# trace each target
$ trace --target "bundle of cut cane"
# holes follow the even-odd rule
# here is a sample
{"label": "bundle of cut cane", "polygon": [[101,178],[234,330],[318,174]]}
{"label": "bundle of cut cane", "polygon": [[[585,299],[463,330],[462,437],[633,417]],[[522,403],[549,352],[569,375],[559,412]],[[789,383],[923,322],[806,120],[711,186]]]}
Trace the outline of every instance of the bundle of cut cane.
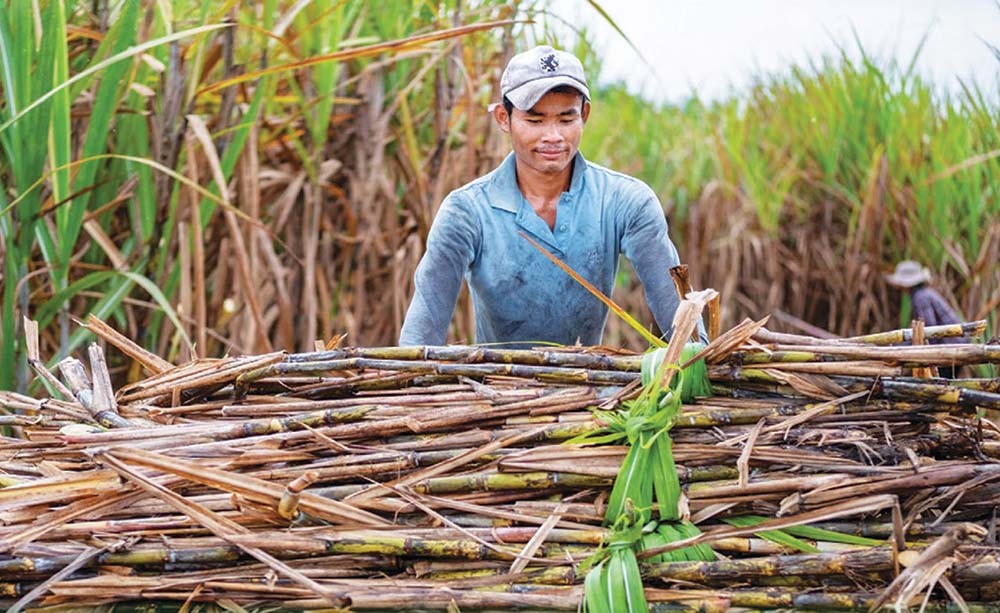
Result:
{"label": "bundle of cut cane", "polygon": [[[1000,429],[975,412],[1000,407],[996,380],[913,378],[908,369],[999,362],[1000,346],[968,344],[886,348],[878,343],[907,341],[903,331],[862,339],[777,338],[753,321],[718,336],[704,351],[661,353],[657,360],[595,348],[508,350],[468,347],[422,348],[345,348],[308,354],[249,356],[171,366],[91,320],[92,330],[142,364],[151,376],[113,393],[100,348],[91,348],[89,374],[79,361],[64,361],[58,377],[30,356],[53,397],[40,399],[2,393],[3,423],[15,429],[0,451],[0,599],[53,608],[149,600],[235,603],[244,608],[349,606],[356,610],[447,609],[575,610],[585,601],[592,610],[686,609],[855,608],[912,604],[927,594],[935,607],[963,601],[975,609],[1000,598],[995,512],[1000,486]],[[982,331],[975,325],[924,331],[930,336]],[[705,360],[710,388],[689,372]]]}

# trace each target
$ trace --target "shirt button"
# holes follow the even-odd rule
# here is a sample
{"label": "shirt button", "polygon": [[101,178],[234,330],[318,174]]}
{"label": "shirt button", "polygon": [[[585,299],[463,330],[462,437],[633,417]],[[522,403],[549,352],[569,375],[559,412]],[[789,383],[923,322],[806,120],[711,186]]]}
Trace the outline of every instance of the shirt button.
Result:
{"label": "shirt button", "polygon": [[564,224],[560,226],[559,229],[561,232],[565,232],[567,230],[567,226]]}

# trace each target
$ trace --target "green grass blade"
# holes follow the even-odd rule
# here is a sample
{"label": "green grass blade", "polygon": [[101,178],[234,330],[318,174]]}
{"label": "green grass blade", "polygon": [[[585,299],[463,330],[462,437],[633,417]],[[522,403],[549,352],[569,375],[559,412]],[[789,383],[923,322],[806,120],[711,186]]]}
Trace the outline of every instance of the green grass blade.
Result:
{"label": "green grass blade", "polygon": [[[673,521],[662,521],[658,526],[656,531],[660,534],[666,544],[672,543],[683,539],[684,538]],[[686,556],[681,549],[674,549],[660,554],[666,562],[686,560]]]}
{"label": "green grass blade", "polygon": [[605,579],[608,560],[605,559],[590,569],[585,578],[584,583],[584,594],[583,611],[587,613],[613,613],[611,602],[610,594],[607,590],[607,586]]}
{"label": "green grass blade", "polygon": [[619,561],[623,583],[622,591],[627,612],[644,613],[648,611],[648,605],[645,598],[642,580],[635,552],[629,547],[620,547],[612,552],[612,557],[617,557]]}
{"label": "green grass blade", "polygon": [[[81,158],[94,160],[96,156],[106,151],[109,133],[112,127],[112,118],[119,105],[119,99],[129,84],[125,78],[131,64],[123,61],[109,65],[103,75],[94,97],[86,132]],[[57,217],[57,225],[60,238],[60,261],[67,261],[74,250],[91,195],[89,189],[93,186],[99,167],[97,160],[79,166],[74,182],[74,192],[87,192],[84,196],[75,198],[68,204],[60,208]],[[139,0],[128,0],[118,21],[119,35],[112,46],[113,57],[125,54],[134,43],[138,28]],[[64,88],[60,90],[61,97],[67,93]]]}
{"label": "green grass blade", "polygon": [[[804,538],[817,541],[822,541],[863,546],[877,546],[884,545],[885,541],[818,528],[806,525],[788,527],[783,529],[787,533]],[[752,515],[742,516],[747,521],[745,525],[751,526],[769,519],[762,516]]]}
{"label": "green grass blade", "polygon": [[0,133],[5,132],[12,125],[31,111],[44,103],[66,88],[70,87],[75,83],[85,79],[116,63],[131,59],[155,47],[223,28],[232,26],[232,24],[214,24],[181,31],[168,36],[160,37],[132,47],[121,53],[116,54],[96,64],[81,72],[42,95],[13,115],[0,126]]}
{"label": "green grass blade", "polygon": [[[2,306],[0,313],[0,363],[8,366],[0,369],[0,389],[8,390],[14,389],[16,368],[15,361],[17,342],[16,330],[17,298],[16,294],[17,284],[10,282],[3,283]],[[0,231],[3,235],[6,251],[3,266],[5,279],[16,279],[21,277],[18,263],[19,259],[8,214],[0,217]],[[5,197],[0,189],[0,205],[4,203]]]}
{"label": "green grass blade", "polygon": [[[71,146],[70,119],[71,103],[67,90],[62,89],[52,99],[51,124],[48,133],[49,145],[48,150],[51,167],[63,169],[52,173],[51,183],[54,202],[63,202],[70,194],[70,172],[66,166],[71,158]],[[55,86],[69,79],[68,52],[66,41],[66,18],[63,0],[55,0],[49,4],[42,48],[51,50],[51,58],[45,58],[41,63],[38,78]],[[71,250],[61,250],[59,260],[48,263],[64,270]]]}
{"label": "green grass blade", "polygon": [[608,604],[613,611],[617,612],[626,610],[627,605],[626,596],[624,590],[624,572],[619,555],[617,555],[621,548],[616,548],[611,550],[611,554],[605,563],[605,570],[602,576],[604,586],[604,590],[608,597]]}
{"label": "green grass blade", "polygon": [[[651,549],[657,549],[666,545],[670,542],[659,529],[644,535],[638,544],[639,551],[643,551]],[[671,561],[670,552],[665,552],[653,556],[645,560],[649,563],[662,563]]]}
{"label": "green grass blade", "polygon": [[[689,552],[688,556],[691,561],[715,561],[717,557],[715,553],[707,543],[699,543],[690,547],[686,548]],[[694,524],[689,521],[682,521],[677,523],[678,529],[683,538],[690,538],[700,535],[701,531]]]}
{"label": "green grass blade", "polygon": [[672,441],[665,432],[652,444],[651,474],[654,492],[661,520],[674,520],[679,519],[679,502],[681,494],[681,489],[677,472],[672,453]]}
{"label": "green grass blade", "polygon": [[605,525],[611,525],[621,516],[625,514],[627,509],[627,501],[631,500],[631,504],[637,506],[641,504],[643,496],[641,491],[646,480],[646,473],[648,453],[638,444],[632,444],[622,464],[621,470],[616,478],[608,499],[608,504],[605,516]]}
{"label": "green grass blade", "polygon": [[[797,550],[806,553],[819,553],[819,549],[811,544],[793,536],[784,530],[765,530],[763,531],[754,533],[756,536],[782,546]],[[737,527],[751,527],[761,522],[752,518],[743,516],[739,517],[734,517],[724,518],[723,521]]]}

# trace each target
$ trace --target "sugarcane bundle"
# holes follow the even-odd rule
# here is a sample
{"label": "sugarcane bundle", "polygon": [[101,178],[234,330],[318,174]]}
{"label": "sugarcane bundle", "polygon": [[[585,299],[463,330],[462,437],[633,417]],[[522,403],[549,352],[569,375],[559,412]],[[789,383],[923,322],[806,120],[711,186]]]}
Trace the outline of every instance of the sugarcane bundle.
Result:
{"label": "sugarcane bundle", "polygon": [[[475,347],[347,348],[303,354],[234,357],[169,367],[117,338],[104,337],[143,364],[150,376],[113,392],[100,350],[90,350],[90,374],[79,364],[60,367],[61,380],[34,356],[31,363],[52,392],[51,399],[0,393],[4,424],[15,430],[0,449],[0,598],[59,607],[152,599],[308,609],[349,605],[358,610],[420,608],[574,610],[594,583],[623,586],[630,606],[657,610],[798,607],[867,608],[882,602],[911,603],[938,583],[931,602],[995,603],[1000,569],[992,526],[1000,485],[1000,429],[974,411],[1000,406],[996,380],[924,380],[904,376],[912,366],[997,362],[996,345],[882,348],[877,342],[898,342],[903,332],[852,340],[769,339],[762,322],[745,322],[703,347],[646,357],[597,348],[506,350]],[[710,387],[691,367],[703,360]]]}

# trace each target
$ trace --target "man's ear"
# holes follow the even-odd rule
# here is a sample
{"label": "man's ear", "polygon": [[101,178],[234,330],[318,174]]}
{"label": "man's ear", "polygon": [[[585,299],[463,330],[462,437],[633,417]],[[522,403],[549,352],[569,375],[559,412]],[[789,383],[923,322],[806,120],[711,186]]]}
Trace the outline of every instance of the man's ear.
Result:
{"label": "man's ear", "polygon": [[591,108],[591,104],[588,100],[584,100],[581,116],[584,123],[586,123],[587,119],[588,119]]}
{"label": "man's ear", "polygon": [[495,121],[503,132],[510,132],[510,116],[503,104],[496,104],[492,110],[492,114]]}

